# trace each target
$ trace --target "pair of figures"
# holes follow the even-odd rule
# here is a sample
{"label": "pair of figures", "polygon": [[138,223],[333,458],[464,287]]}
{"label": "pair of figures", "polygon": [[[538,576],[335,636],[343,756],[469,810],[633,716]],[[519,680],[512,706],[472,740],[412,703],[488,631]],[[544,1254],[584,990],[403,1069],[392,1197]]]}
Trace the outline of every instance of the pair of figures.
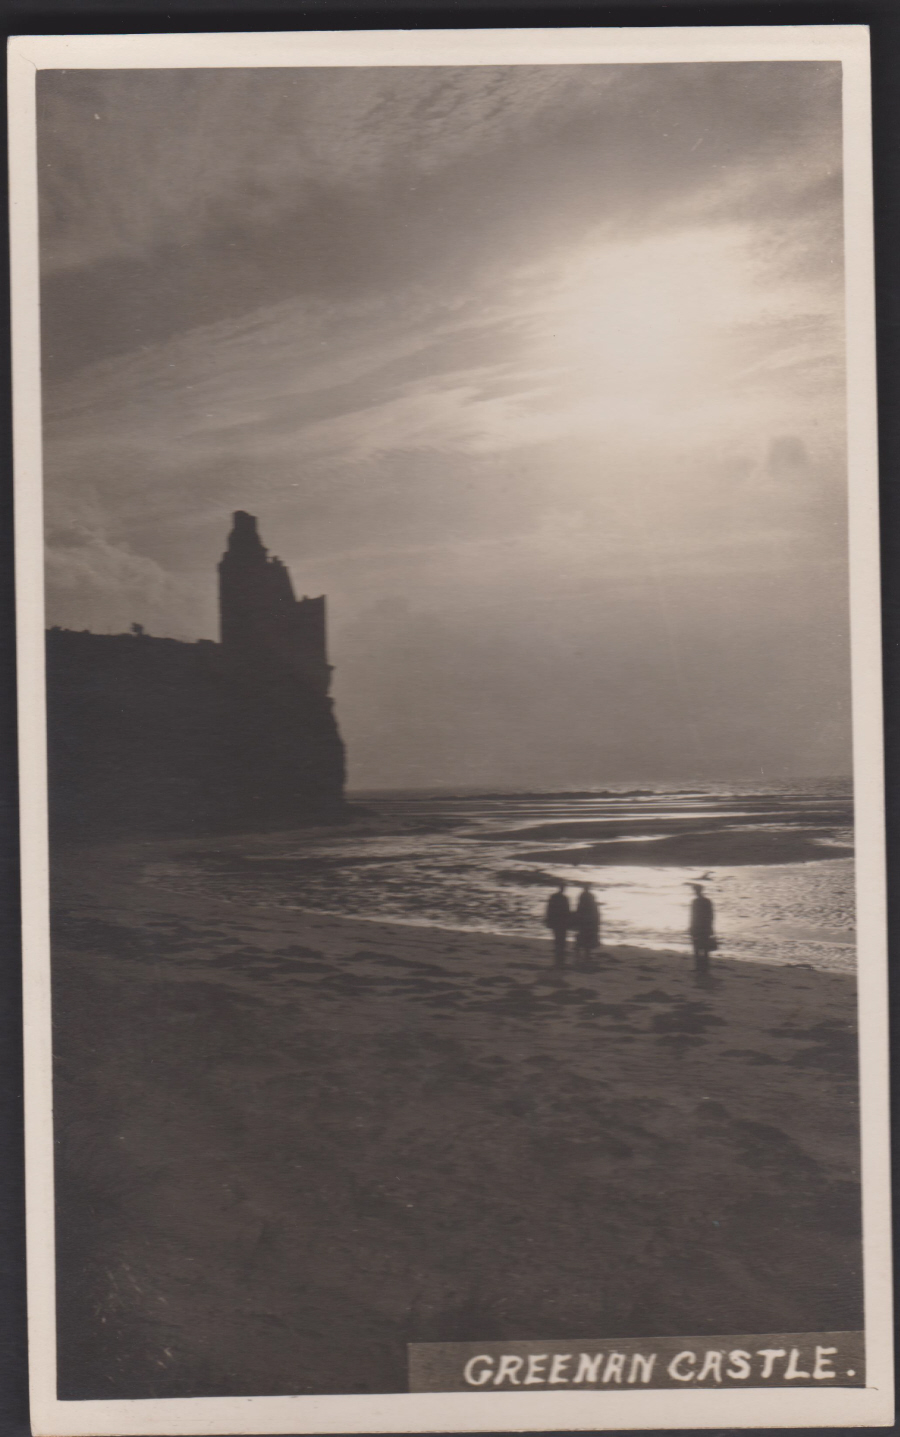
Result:
{"label": "pair of figures", "polygon": [[546,908],[545,922],[552,932],[554,940],[554,963],[559,970],[565,966],[568,932],[575,931],[575,954],[587,960],[600,945],[600,918],[599,907],[589,884],[582,884],[579,898],[576,907],[572,908],[566,893],[567,885],[561,881],[556,891],[551,895]]}

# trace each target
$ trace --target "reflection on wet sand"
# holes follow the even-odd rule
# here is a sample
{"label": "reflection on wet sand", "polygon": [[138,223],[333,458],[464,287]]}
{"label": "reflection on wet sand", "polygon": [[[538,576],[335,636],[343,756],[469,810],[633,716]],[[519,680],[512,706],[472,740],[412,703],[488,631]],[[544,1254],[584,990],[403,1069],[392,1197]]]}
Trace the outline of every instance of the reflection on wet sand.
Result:
{"label": "reflection on wet sand", "polygon": [[186,842],[147,867],[148,880],[180,891],[219,895],[256,907],[282,907],[468,931],[523,935],[540,931],[547,894],[558,879],[593,882],[604,904],[604,921],[614,941],[650,946],[685,943],[687,884],[710,868],[725,952],[734,957],[772,963],[800,962],[845,971],[853,967],[854,913],[851,798],[844,782],[817,785],[774,785],[767,791],[732,784],[704,789],[529,795],[365,795],[353,821],[340,829],[243,836],[210,844]]}

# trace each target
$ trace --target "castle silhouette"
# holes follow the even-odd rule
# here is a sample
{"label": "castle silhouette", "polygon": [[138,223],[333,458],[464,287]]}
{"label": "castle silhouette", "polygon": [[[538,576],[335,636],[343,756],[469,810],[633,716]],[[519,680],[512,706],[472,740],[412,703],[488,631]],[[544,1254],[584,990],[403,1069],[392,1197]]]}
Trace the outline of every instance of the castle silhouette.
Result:
{"label": "castle silhouette", "polygon": [[220,643],[204,640],[193,643],[148,636],[136,624],[130,634],[104,635],[53,628],[47,634],[47,704],[51,827],[66,837],[198,833],[287,827],[340,816],[344,806],[345,755],[329,693],[332,669],[327,660],[325,597],[296,599],[287,567],[262,546],[254,516],[238,511],[219,567]]}

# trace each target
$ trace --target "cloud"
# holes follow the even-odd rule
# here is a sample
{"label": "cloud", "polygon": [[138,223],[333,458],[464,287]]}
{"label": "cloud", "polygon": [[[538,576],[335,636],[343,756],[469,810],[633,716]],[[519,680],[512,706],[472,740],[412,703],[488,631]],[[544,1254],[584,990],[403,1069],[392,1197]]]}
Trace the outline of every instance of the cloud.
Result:
{"label": "cloud", "polygon": [[807,475],[809,468],[809,456],[803,440],[797,435],[775,435],[769,442],[765,463],[766,472],[777,482],[795,483],[799,475]]}
{"label": "cloud", "polygon": [[241,71],[41,72],[41,138],[48,167],[42,192],[49,231],[43,259],[48,271],[118,256],[134,257],[171,238],[173,227],[188,241],[228,218],[238,218],[251,199],[253,226],[270,224],[325,189],[348,188],[373,195],[392,180],[408,187],[474,151],[484,156],[527,127],[550,117],[555,126],[588,107],[621,73],[618,67],[583,72],[580,90],[573,90],[568,69],[427,69]]}
{"label": "cloud", "polygon": [[[567,504],[585,513],[627,509],[639,492],[650,527],[690,554],[759,539],[759,522],[740,522],[740,500],[768,499],[767,534],[790,517],[774,496],[758,455],[768,436],[800,424],[825,482],[841,484],[831,458],[842,442],[839,403],[841,353],[831,289],[771,277],[755,256],[755,230],[736,226],[657,234],[630,245],[592,233],[452,304],[418,290],[339,305],[297,299],[183,334],[121,360],[100,362],[47,394],[45,446],[50,509],[71,493],[103,493],[103,511],[143,531],[158,520],[180,527],[217,497],[215,523],[233,505],[258,505],[294,533],[302,527],[323,554],[385,539],[392,550],[402,533],[413,543],[475,539],[495,530],[540,530],[545,514]],[[729,487],[728,466],[744,464],[742,483]]]}
{"label": "cloud", "polygon": [[47,602],[51,614],[58,609],[65,613],[66,627],[124,631],[139,619],[151,630],[175,637],[193,637],[193,623],[182,629],[177,617],[191,588],[151,559],[136,553],[125,545],[117,545],[102,536],[82,533],[68,542],[58,544],[48,550],[46,568]]}
{"label": "cloud", "polygon": [[420,282],[447,294],[464,295],[475,277],[518,267],[593,225],[629,238],[666,224],[681,227],[742,216],[775,223],[770,243],[784,230],[814,228],[807,254],[840,258],[834,195],[826,189],[840,170],[839,65],[682,65],[261,71],[45,72],[41,74],[41,215],[45,285],[45,362],[65,368],[276,302],[288,294],[346,300]]}

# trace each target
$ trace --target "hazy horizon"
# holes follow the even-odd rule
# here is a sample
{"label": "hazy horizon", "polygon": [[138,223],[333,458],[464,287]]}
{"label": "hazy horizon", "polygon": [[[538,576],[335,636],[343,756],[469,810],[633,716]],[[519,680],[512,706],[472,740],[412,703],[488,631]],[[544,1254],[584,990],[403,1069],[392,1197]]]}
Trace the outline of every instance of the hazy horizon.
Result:
{"label": "hazy horizon", "polygon": [[290,567],[297,594],[327,594],[337,716],[348,747],[351,791],[579,787],[759,775],[761,780],[845,776],[850,742],[844,423],[840,65],[772,63],[193,71],[43,71],[38,75],[48,624],[120,633],[133,622],[177,639],[217,638],[215,570],[235,508],[257,514],[262,541]]}
{"label": "hazy horizon", "polygon": [[[740,774],[721,774],[714,778],[698,778],[690,776],[661,780],[633,775],[629,777],[609,782],[613,793],[632,785],[649,784],[657,788],[679,784],[681,794],[689,793],[695,785],[702,787],[731,784],[747,785],[752,783],[787,786],[793,783],[800,783],[817,785],[831,783],[852,783],[852,772],[814,775],[810,774],[768,778],[762,775]],[[446,796],[453,793],[473,797],[484,796],[490,792],[487,785],[458,785],[449,784],[405,788],[397,787],[348,787],[347,793],[348,799],[366,796]],[[529,791],[513,786],[498,784],[493,791],[506,797],[527,796],[530,792],[543,797],[551,796],[556,792],[565,795],[579,792],[579,787],[574,781],[569,787],[556,790],[538,786]],[[583,791],[603,796],[603,780],[585,781]]]}

